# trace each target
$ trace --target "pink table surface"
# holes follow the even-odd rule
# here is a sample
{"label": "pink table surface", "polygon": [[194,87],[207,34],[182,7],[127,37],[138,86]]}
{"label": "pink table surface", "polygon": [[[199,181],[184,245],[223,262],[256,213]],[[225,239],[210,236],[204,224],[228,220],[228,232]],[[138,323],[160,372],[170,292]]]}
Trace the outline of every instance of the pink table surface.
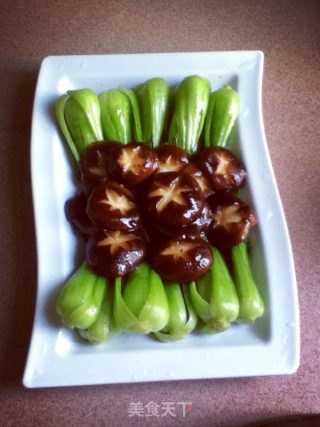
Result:
{"label": "pink table surface", "polygon": [[[90,425],[94,426],[159,425],[240,426],[267,418],[298,414],[317,414],[320,410],[319,318],[320,308],[320,171],[320,4],[317,0],[295,1],[204,1],[68,1],[15,0],[2,3],[0,18],[0,180],[2,188],[0,194],[0,259],[1,265],[0,328],[0,426],[63,426]],[[184,51],[257,50],[265,51],[265,67],[263,89],[263,105],[265,126],[269,149],[285,211],[292,242],[298,283],[301,323],[301,365],[297,373],[290,376],[132,384],[28,390],[22,386],[21,381],[31,332],[36,292],[36,256],[31,193],[29,159],[31,111],[36,80],[41,59],[47,55],[68,54],[92,54]],[[177,417],[129,417],[129,406],[134,400],[146,405],[151,401],[163,406],[165,402],[174,402]],[[185,418],[177,402],[192,402],[192,409]]]}

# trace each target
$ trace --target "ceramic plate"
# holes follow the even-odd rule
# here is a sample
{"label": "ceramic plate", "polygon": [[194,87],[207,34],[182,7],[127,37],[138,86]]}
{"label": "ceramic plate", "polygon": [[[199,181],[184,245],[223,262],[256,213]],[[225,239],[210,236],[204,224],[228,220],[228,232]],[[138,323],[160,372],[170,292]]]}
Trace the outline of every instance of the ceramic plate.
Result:
{"label": "ceramic plate", "polygon": [[[38,290],[33,332],[23,382],[26,387],[40,387],[211,378],[287,374],[295,372],[299,363],[299,323],[297,293],[293,261],[287,228],[268,152],[263,125],[261,102],[261,94],[263,67],[263,53],[258,51],[241,51],[237,52],[223,52],[47,57],[42,63],[35,96],[33,115],[31,163],[38,260]],[[161,343],[144,336],[124,334],[98,346],[89,345],[79,339],[75,333],[62,326],[55,312],[55,303],[61,286],[75,268],[79,259],[78,244],[64,216],[64,203],[75,191],[70,159],[54,119],[53,106],[58,97],[70,89],[91,88],[98,93],[120,86],[132,87],[154,76],[164,77],[172,86],[191,74],[205,75],[211,82],[213,91],[228,83],[238,90],[241,102],[241,110],[238,121],[239,137],[235,149],[242,158],[248,171],[248,183],[243,197],[252,204],[258,216],[259,226],[252,231],[251,238],[253,272],[266,305],[266,314],[253,325],[234,325],[224,333],[206,336],[192,334],[184,341],[173,343]]]}

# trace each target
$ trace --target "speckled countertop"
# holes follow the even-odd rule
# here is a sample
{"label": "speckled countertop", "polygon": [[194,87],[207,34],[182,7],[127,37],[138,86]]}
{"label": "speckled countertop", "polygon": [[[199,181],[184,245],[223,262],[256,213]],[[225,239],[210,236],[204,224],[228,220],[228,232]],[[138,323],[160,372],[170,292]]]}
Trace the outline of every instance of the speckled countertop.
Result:
{"label": "speckled countertop", "polygon": [[[298,414],[320,413],[319,315],[320,311],[320,167],[320,5],[318,1],[253,0],[197,1],[68,1],[14,0],[2,3],[0,18],[0,180],[2,188],[0,194],[0,260],[1,270],[0,315],[0,425],[5,426],[92,426],[161,425],[240,426],[267,418]],[[30,181],[29,155],[31,111],[38,70],[42,58],[49,55],[66,54],[91,54],[186,51],[259,50],[265,52],[265,65],[263,89],[263,105],[266,136],[290,232],[295,260],[299,294],[301,322],[301,364],[297,373],[289,376],[242,379],[188,381],[30,390],[24,389],[21,382],[31,332],[36,293],[36,255]],[[146,404],[151,401],[158,403],[192,401],[192,410],[188,416],[140,418],[128,417],[128,404],[133,400]]]}

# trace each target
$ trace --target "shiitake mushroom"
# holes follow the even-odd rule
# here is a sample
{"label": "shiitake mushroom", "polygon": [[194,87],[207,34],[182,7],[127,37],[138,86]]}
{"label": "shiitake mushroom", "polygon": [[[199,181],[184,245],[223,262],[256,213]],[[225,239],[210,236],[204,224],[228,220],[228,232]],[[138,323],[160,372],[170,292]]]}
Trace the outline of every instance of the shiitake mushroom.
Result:
{"label": "shiitake mushroom", "polygon": [[168,172],[155,175],[151,180],[147,189],[145,200],[145,208],[148,216],[154,221],[163,225],[178,226],[190,224],[197,219],[200,215],[204,205],[204,198],[200,188],[196,181],[190,176],[186,174],[175,172]]}
{"label": "shiitake mushroom", "polygon": [[192,238],[178,239],[172,239],[168,238],[166,241],[162,239],[158,242],[152,244],[150,257],[152,266],[160,275],[164,279],[170,282],[179,283],[187,283],[198,279],[202,277],[208,272],[212,265],[213,261],[213,253],[210,244],[200,238],[190,239]]}
{"label": "shiitake mushroom", "polygon": [[75,231],[79,233],[85,239],[90,235],[95,232],[96,228],[93,223],[90,219],[86,212],[87,202],[87,198],[84,193],[79,193],[66,201],[65,206],[65,212],[67,220],[69,221]]}
{"label": "shiitake mushroom", "polygon": [[94,271],[98,274],[112,278],[126,275],[133,271],[144,259],[146,254],[146,242],[143,235],[137,232],[130,232],[118,230],[100,230],[88,240],[86,250],[88,262]]}
{"label": "shiitake mushroom", "polygon": [[94,188],[88,200],[87,209],[88,215],[91,219],[98,227],[113,230],[123,230],[132,231],[138,229],[141,225],[141,221],[140,214],[135,201],[133,193],[123,185],[115,181],[110,180],[106,180]]}
{"label": "shiitake mushroom", "polygon": [[113,178],[123,183],[126,187],[131,188],[137,186],[145,181],[157,170],[159,162],[158,163],[158,158],[154,150],[146,144],[134,142],[129,144],[116,147],[112,152],[109,159],[108,168]]}
{"label": "shiitake mushroom", "polygon": [[80,166],[81,180],[85,188],[90,190],[101,182],[110,175],[108,168],[108,164],[110,156],[112,152],[116,147],[121,146],[121,144],[117,142],[98,142],[89,145],[84,152],[80,162]]}
{"label": "shiitake mushroom", "polygon": [[183,169],[183,167],[189,163],[190,159],[190,155],[186,151],[179,147],[174,145],[168,144],[161,144],[155,151],[159,160],[159,166],[157,172],[158,173],[174,172],[178,172]]}
{"label": "shiitake mushroom", "polygon": [[197,167],[195,163],[190,163],[183,169],[183,173],[187,174],[193,177],[197,182],[203,194],[204,198],[206,198],[210,196],[210,195],[214,193],[212,186],[207,178],[199,167]]}
{"label": "shiitake mushroom", "polygon": [[207,236],[212,245],[221,248],[230,248],[246,240],[250,230],[257,222],[256,217],[252,209],[243,201],[232,193],[220,192],[210,196],[207,200],[211,210],[212,222],[207,232]]}
{"label": "shiitake mushroom", "polygon": [[187,225],[176,226],[172,226],[168,225],[164,226],[154,221],[146,219],[144,223],[148,232],[151,236],[151,241],[153,238],[159,239],[162,235],[165,238],[171,237],[176,239],[195,238],[203,237],[207,231],[212,221],[211,212],[210,208],[206,201],[205,201],[201,212],[198,218],[191,223]]}
{"label": "shiitake mushroom", "polygon": [[245,184],[246,176],[246,171],[242,162],[235,157],[229,150],[221,147],[215,147],[213,148],[207,148],[199,152],[196,158],[198,164],[209,180],[212,186],[215,191],[220,191],[235,192]]}

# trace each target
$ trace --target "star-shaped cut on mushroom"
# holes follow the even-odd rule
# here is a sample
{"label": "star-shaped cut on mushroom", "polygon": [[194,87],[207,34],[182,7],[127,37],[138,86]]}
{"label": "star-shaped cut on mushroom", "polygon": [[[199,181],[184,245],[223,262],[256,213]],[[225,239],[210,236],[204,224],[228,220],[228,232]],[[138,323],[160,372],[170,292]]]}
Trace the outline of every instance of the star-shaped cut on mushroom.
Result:
{"label": "star-shaped cut on mushroom", "polygon": [[190,259],[189,252],[190,250],[194,249],[195,245],[193,243],[180,241],[172,241],[167,248],[163,250],[160,254],[166,256],[172,256],[174,260],[175,261],[181,258],[182,259],[186,261]]}
{"label": "star-shaped cut on mushroom", "polygon": [[230,159],[226,158],[227,157],[223,154],[225,153],[216,153],[216,157],[218,161],[218,163],[215,173],[220,175],[224,175],[228,173],[228,168],[230,163]]}
{"label": "star-shaped cut on mushroom", "polygon": [[178,172],[182,167],[182,165],[174,161],[171,154],[164,160],[166,161],[161,161],[160,159],[159,166],[159,170],[162,172]]}
{"label": "star-shaped cut on mushroom", "polygon": [[130,247],[130,242],[136,239],[136,236],[121,232],[121,231],[117,230],[116,231],[110,232],[109,231],[109,236],[101,240],[97,243],[97,246],[110,246],[110,251],[111,255],[113,255],[117,253],[120,249],[128,250]]}
{"label": "star-shaped cut on mushroom", "polygon": [[100,151],[97,151],[97,165],[89,168],[89,171],[95,175],[102,177],[106,176],[107,170],[106,165],[106,161]]}
{"label": "star-shaped cut on mushroom", "polygon": [[112,211],[119,210],[122,215],[126,215],[130,209],[134,208],[135,204],[129,200],[128,199],[125,195],[120,195],[115,191],[111,189],[107,189],[105,193],[106,194],[106,198],[99,201],[99,203],[108,205],[111,212]]}
{"label": "star-shaped cut on mushroom", "polygon": [[211,215],[216,223],[224,228],[229,232],[232,228],[232,224],[241,222],[242,218],[241,214],[239,212],[239,206],[233,205],[229,205],[231,206],[223,207],[219,208],[216,212]]}
{"label": "star-shaped cut on mushroom", "polygon": [[160,197],[160,198],[156,205],[156,208],[159,213],[163,211],[167,207],[169,203],[174,202],[178,204],[183,206],[187,204],[187,203],[183,194],[185,192],[191,191],[191,189],[187,187],[182,187],[180,184],[180,179],[181,178],[177,177],[168,185],[157,183],[158,187],[156,190],[151,191],[148,195],[149,198]]}
{"label": "star-shaped cut on mushroom", "polygon": [[141,156],[139,152],[139,147],[135,147],[137,148],[125,148],[121,150],[121,153],[117,160],[118,164],[122,167],[122,169],[125,176],[129,171],[135,175],[139,175],[141,170],[144,166],[145,165],[145,161]]}
{"label": "star-shaped cut on mushroom", "polygon": [[208,190],[209,186],[208,180],[207,180],[205,176],[202,173],[198,175],[194,175],[193,178],[195,179],[199,186],[202,192],[204,193]]}

